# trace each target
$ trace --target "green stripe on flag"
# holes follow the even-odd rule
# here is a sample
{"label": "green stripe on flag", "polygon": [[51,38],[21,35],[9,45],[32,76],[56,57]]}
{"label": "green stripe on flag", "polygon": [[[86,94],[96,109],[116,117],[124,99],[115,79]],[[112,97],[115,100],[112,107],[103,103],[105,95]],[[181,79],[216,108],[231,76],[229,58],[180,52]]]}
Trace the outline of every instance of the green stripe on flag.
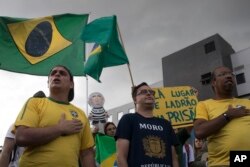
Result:
{"label": "green stripe on flag", "polygon": [[[97,162],[104,167],[111,167],[113,166],[116,159],[116,146],[115,139],[112,137],[103,134],[97,133],[95,137],[96,147],[96,157],[95,157]],[[113,165],[111,166],[105,166],[108,164]]]}

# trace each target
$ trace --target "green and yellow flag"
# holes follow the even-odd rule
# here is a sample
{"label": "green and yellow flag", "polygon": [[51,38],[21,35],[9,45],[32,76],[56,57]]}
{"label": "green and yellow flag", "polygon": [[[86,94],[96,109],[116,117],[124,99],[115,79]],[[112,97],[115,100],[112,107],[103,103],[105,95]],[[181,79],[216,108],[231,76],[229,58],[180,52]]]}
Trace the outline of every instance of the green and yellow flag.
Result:
{"label": "green and yellow flag", "polygon": [[121,44],[117,29],[117,21],[116,16],[113,16],[109,17],[105,17],[97,19],[88,24],[84,30],[82,36],[83,41],[87,42],[88,43],[95,43],[95,45],[92,51],[88,57],[87,61],[85,65],[84,72],[88,75],[100,82],[100,77],[103,68],[108,67],[120,65],[129,63],[129,61],[126,54],[124,49]]}
{"label": "green and yellow flag", "polygon": [[96,158],[95,156],[96,161],[100,164],[101,167],[113,167],[116,163],[116,145],[115,140],[114,138],[103,134],[97,133],[95,137],[96,147]]}
{"label": "green and yellow flag", "polygon": [[86,25],[88,20],[88,14],[77,15],[75,14],[64,14],[60,15],[57,15],[40,18],[28,19],[4,17],[0,17],[0,69],[21,73],[36,75],[46,76],[54,65],[63,65],[69,68],[74,76],[83,76],[84,74],[85,44],[80,38],[82,31]]}

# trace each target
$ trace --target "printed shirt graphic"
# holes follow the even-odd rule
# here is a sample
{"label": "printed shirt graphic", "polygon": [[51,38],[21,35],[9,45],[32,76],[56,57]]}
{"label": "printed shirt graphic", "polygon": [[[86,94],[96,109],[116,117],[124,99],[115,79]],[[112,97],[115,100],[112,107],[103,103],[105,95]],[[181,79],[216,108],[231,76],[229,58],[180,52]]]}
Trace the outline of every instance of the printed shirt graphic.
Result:
{"label": "printed shirt graphic", "polygon": [[163,119],[159,118],[145,118],[140,115],[136,113],[134,114],[127,114],[123,116],[118,125],[116,134],[115,139],[122,138],[130,140],[130,143],[128,157],[128,163],[130,167],[136,166],[145,167],[149,165],[162,166],[166,167],[168,166],[172,166],[172,159],[171,146],[177,144],[177,140],[173,130],[169,122]]}
{"label": "printed shirt graphic", "polygon": [[160,137],[154,136],[145,136],[147,137],[143,138],[143,146],[145,151],[145,155],[150,156],[148,157],[164,158],[166,156],[166,152],[165,147],[166,149],[166,144]]}

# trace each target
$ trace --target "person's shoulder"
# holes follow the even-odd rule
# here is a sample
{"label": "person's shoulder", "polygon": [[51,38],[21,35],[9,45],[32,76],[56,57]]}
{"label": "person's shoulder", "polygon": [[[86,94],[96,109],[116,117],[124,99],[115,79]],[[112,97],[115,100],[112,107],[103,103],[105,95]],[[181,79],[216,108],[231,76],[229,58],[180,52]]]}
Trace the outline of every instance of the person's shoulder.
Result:
{"label": "person's shoulder", "polygon": [[119,122],[123,122],[127,123],[133,121],[133,120],[137,120],[138,116],[138,114],[132,113],[126,113],[128,114],[124,114],[121,118]]}
{"label": "person's shoulder", "polygon": [[153,117],[157,122],[161,122],[168,125],[171,125],[171,122],[168,120],[164,118],[158,117]]}
{"label": "person's shoulder", "polygon": [[122,116],[123,120],[125,117],[127,119],[137,117],[137,114],[133,113],[128,113]]}
{"label": "person's shoulder", "polygon": [[49,99],[46,97],[31,97],[27,100],[31,101],[29,100],[36,101],[41,101],[42,100],[43,101]]}
{"label": "person's shoulder", "polygon": [[32,103],[30,104],[35,104],[44,102],[44,101],[48,99],[44,97],[45,98],[35,97],[29,97],[31,98],[27,99],[26,103],[28,104]]}
{"label": "person's shoulder", "polygon": [[162,117],[160,117],[154,116],[153,118],[157,120],[162,121],[169,122],[169,121]]}
{"label": "person's shoulder", "polygon": [[250,99],[242,98],[234,98],[235,101],[237,101],[249,103],[250,101]]}
{"label": "person's shoulder", "polygon": [[209,98],[211,99],[207,99],[199,101],[198,100],[198,104],[202,104],[215,102],[216,100]]}
{"label": "person's shoulder", "polygon": [[207,99],[205,100],[199,101],[196,106],[196,108],[202,107],[206,107],[212,105],[214,105],[218,102],[216,100],[212,99]]}

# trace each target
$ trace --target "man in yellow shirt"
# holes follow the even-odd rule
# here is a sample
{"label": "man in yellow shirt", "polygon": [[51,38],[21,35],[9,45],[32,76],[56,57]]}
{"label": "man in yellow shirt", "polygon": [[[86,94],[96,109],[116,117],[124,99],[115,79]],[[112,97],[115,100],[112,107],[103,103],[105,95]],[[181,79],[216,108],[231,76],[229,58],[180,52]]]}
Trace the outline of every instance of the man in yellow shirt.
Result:
{"label": "man in yellow shirt", "polygon": [[48,85],[50,92],[49,97],[39,98],[31,98],[27,101],[22,110],[19,114],[15,123],[16,141],[17,145],[27,147],[20,159],[19,167],[32,167],[36,166],[43,167],[60,166],[75,167],[79,166],[78,161],[80,157],[81,166],[91,167],[95,166],[93,147],[94,143],[87,117],[82,110],[69,103],[74,97],[74,83],[72,74],[65,66],[56,66],[51,71],[48,78]]}
{"label": "man in yellow shirt", "polygon": [[249,131],[250,127],[250,101],[247,99],[239,99],[233,97],[233,89],[235,85],[235,80],[234,75],[230,69],[222,66],[223,67],[218,67],[213,71],[211,81],[212,87],[215,94],[214,98],[199,102],[196,108],[196,118],[194,122],[194,128],[196,137],[200,139],[204,138],[208,138],[208,163],[209,167],[220,166],[229,166],[229,156],[230,151],[250,150],[250,143],[249,141],[250,135]]}

